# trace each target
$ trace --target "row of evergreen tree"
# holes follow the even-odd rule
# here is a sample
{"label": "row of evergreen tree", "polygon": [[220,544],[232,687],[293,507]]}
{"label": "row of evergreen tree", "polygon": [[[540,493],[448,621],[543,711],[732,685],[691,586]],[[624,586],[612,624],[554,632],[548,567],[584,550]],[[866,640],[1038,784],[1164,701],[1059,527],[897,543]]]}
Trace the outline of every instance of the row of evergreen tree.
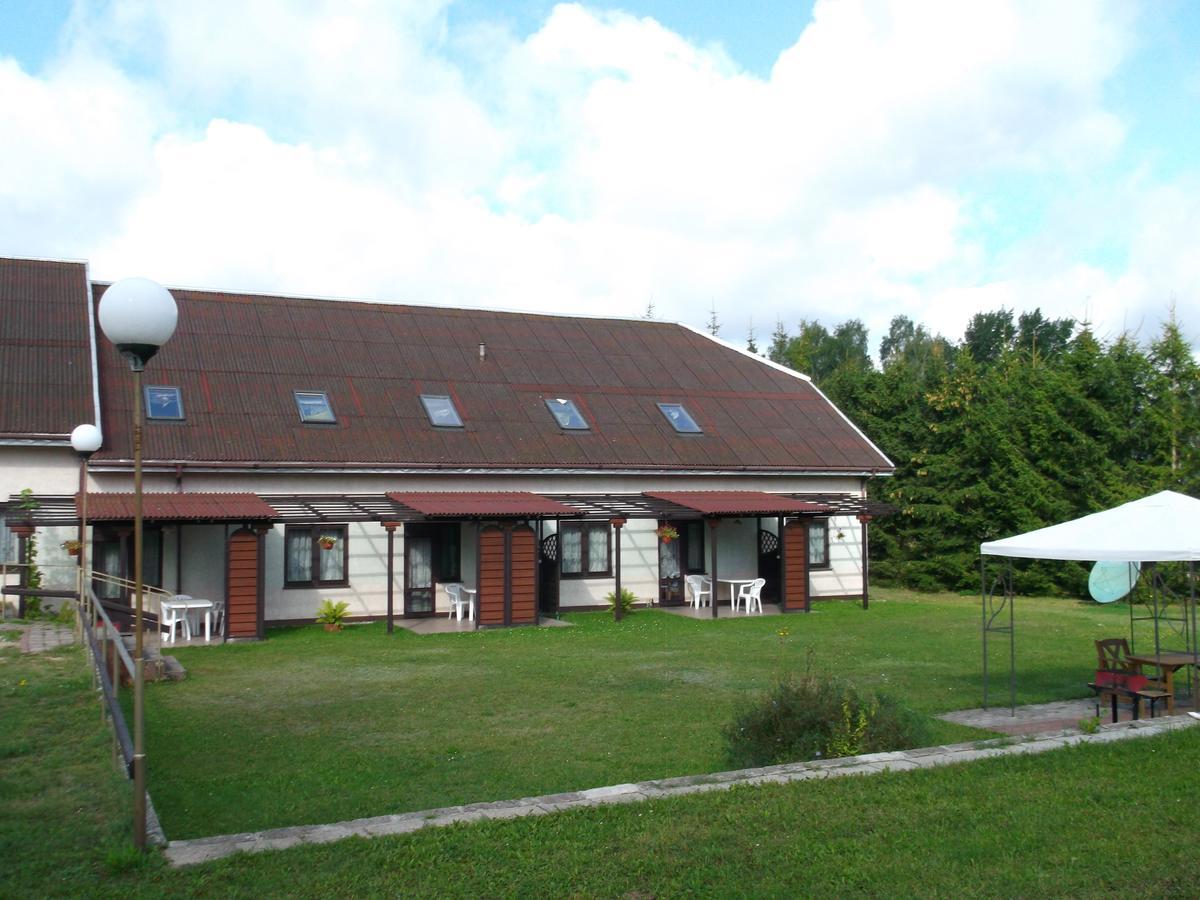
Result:
{"label": "row of evergreen tree", "polygon": [[[875,479],[870,494],[893,505],[897,512],[872,526],[872,578],[919,589],[979,590],[979,543],[1082,516],[1165,488],[1195,494],[1200,488],[1200,371],[1173,312],[1155,339],[1145,346],[1128,333],[1107,341],[1098,339],[1088,324],[1066,319],[1048,320],[1038,311],[1018,315],[1003,310],[975,315],[961,340],[951,341],[902,316],[895,317],[881,343],[879,368],[868,353],[868,331],[859,320],[848,320],[830,331],[815,322],[802,322],[796,335],[776,327],[768,357],[809,376],[896,463],[895,477]],[[1086,593],[1086,566],[1045,562],[1026,565],[1017,587],[1024,592]]]}

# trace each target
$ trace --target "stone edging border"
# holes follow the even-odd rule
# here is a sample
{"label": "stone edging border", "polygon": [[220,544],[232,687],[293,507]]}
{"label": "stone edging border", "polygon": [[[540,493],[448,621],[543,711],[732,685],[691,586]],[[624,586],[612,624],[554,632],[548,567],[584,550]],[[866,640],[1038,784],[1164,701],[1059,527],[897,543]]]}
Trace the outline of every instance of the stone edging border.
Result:
{"label": "stone edging border", "polygon": [[1104,725],[1094,734],[1083,734],[1073,729],[1025,738],[1007,738],[748,769],[616,785],[515,800],[486,802],[352,820],[331,824],[300,826],[169,842],[163,854],[176,867],[211,861],[241,852],[260,852],[307,844],[326,843],[354,836],[368,837],[408,833],[429,827],[546,814],[570,809],[647,800],[730,788],[742,785],[769,784],[934,767],[1003,756],[1038,753],[1078,744],[1111,742],[1134,737],[1142,737],[1193,726],[1197,721],[1184,715]]}

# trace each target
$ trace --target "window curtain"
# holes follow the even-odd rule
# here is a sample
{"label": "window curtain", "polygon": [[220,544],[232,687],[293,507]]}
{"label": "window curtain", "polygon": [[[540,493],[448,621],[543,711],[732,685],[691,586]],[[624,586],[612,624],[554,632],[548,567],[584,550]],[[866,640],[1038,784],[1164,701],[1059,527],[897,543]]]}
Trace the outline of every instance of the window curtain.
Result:
{"label": "window curtain", "polygon": [[286,580],[290,582],[312,581],[312,536],[310,530],[304,530],[292,530],[287,533],[286,556],[287,571]]}
{"label": "window curtain", "polygon": [[810,566],[823,566],[827,564],[827,548],[826,543],[827,521],[811,522],[808,527],[808,561]]}
{"label": "window curtain", "polygon": [[321,536],[333,537],[336,542],[332,548],[328,550],[318,545],[319,555],[319,581],[340,581],[344,579],[344,562],[345,556],[343,542],[346,538],[344,530],[340,529],[322,531]]}
{"label": "window curtain", "polygon": [[678,541],[666,542],[659,540],[659,561],[661,578],[675,578],[680,576],[679,545]]}
{"label": "window curtain", "polygon": [[608,570],[609,562],[609,540],[610,526],[606,523],[591,525],[589,529],[588,552],[588,572],[604,572]]}
{"label": "window curtain", "polygon": [[[121,547],[118,542],[112,541],[93,544],[95,558],[92,563],[94,570],[99,573],[117,576],[121,576]],[[117,585],[107,581],[97,581],[95,585],[97,596],[102,599],[119,599],[121,595],[121,588]]]}
{"label": "window curtain", "polygon": [[432,567],[432,541],[427,538],[417,538],[410,541],[408,549],[409,567],[409,589],[430,588],[433,584]]}
{"label": "window curtain", "polygon": [[562,572],[570,574],[579,574],[582,570],[582,531],[580,526],[563,526],[561,534],[561,546]]}

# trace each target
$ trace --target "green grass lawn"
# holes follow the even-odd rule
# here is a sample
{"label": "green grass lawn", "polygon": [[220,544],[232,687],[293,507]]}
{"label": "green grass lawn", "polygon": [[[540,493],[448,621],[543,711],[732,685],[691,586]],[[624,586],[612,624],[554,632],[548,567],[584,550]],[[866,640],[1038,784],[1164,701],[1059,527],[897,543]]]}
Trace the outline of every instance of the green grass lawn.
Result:
{"label": "green grass lawn", "polygon": [[127,854],[130,790],[113,772],[107,730],[101,726],[82,651],[25,656],[0,646],[0,860],[0,897],[98,897],[565,896],[598,897],[755,896],[1001,897],[1022,896],[1193,896],[1200,877],[1194,795],[1200,763],[1200,729],[1031,756],[978,761],[949,768],[751,788],[533,818],[430,830],[403,836],[303,847],[172,870],[154,853],[135,866]]}
{"label": "green grass lawn", "polygon": [[[642,610],[617,624],[601,613],[572,615],[575,628],[506,630],[418,637],[399,629],[390,638],[381,624],[352,627],[337,635],[312,627],[272,630],[264,643],[179,649],[176,655],[189,671],[186,682],[152,685],[147,691],[149,786],[168,836],[174,839],[361,817],[487,800],[504,799],[728,768],[720,731],[748,696],[769,686],[783,669],[812,668],[889,691],[925,713],[978,706],[981,700],[978,598],[879,591],[869,611],[846,602],[818,604],[810,615],[710,621]],[[1020,600],[1020,703],[1081,696],[1093,661],[1093,640],[1128,627],[1123,611],[1061,600]],[[981,733],[938,721],[936,741],[966,740]],[[1007,661],[1007,647],[997,650],[996,663]]]}

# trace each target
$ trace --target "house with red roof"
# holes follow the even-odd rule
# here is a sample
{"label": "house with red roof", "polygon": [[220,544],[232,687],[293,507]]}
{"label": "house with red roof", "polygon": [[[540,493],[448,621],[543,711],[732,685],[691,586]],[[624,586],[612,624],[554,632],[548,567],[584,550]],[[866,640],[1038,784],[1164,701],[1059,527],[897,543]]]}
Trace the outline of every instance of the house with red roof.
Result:
{"label": "house with red roof", "polygon": [[[763,599],[789,612],[823,598],[865,595],[867,522],[877,510],[866,498],[866,479],[892,473],[892,462],[806,377],[684,325],[659,321],[523,313],[170,288],[179,312],[177,332],[146,367],[142,389],[146,583],[168,592],[225,601],[221,631],[228,639],[261,636],[265,625],[312,621],[322,600],[346,601],[352,618],[412,620],[451,613],[453,596],[467,596],[470,627],[533,623],[564,610],[599,608],[619,584],[646,604],[689,604],[688,575],[715,578],[713,615],[741,583],[764,578]],[[69,570],[57,544],[79,533],[86,498],[88,558],[95,572],[132,578],[133,379],[128,367],[95,324],[106,284],[91,280],[85,263],[0,258],[0,498],[9,526],[0,532],[0,555],[21,556],[20,519],[45,534],[40,561]],[[70,431],[84,422],[98,425],[104,442],[86,464],[70,449]],[[96,592],[116,605],[128,599],[120,583],[98,581]],[[27,488],[37,508],[20,502]]]}

